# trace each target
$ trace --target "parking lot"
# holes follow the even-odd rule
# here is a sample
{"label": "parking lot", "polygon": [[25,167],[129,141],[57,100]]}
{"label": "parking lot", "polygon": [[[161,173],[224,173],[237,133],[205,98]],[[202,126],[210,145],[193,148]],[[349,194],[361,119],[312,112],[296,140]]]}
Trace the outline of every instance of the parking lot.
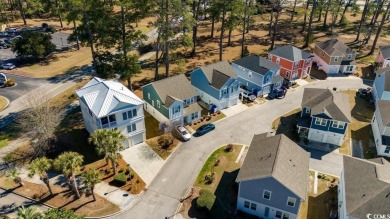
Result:
{"label": "parking lot", "polygon": [[[53,42],[56,46],[56,50],[63,50],[63,48],[66,48],[72,45],[68,43],[67,39],[70,34],[61,32],[57,32],[52,34],[51,33],[52,39],[52,44]],[[10,48],[6,48],[8,49],[0,49],[0,63],[4,62],[8,62],[17,63],[16,56],[17,55],[13,52],[12,52]],[[0,37],[0,40],[3,41],[3,40],[13,38],[11,37]]]}

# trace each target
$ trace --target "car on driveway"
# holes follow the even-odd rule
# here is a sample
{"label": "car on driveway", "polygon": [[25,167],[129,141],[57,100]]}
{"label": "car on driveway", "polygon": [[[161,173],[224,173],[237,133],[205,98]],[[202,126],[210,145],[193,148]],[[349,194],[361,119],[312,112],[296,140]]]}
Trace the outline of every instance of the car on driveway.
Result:
{"label": "car on driveway", "polygon": [[210,123],[208,124],[206,124],[201,126],[196,130],[196,134],[199,136],[203,135],[215,129],[215,125]]}
{"label": "car on driveway", "polygon": [[16,66],[12,63],[5,63],[1,65],[2,68],[7,70],[11,70],[16,68]]}
{"label": "car on driveway", "polygon": [[181,140],[186,141],[190,140],[191,136],[191,134],[189,134],[189,132],[182,126],[176,126],[176,130],[175,128],[176,133]]}
{"label": "car on driveway", "polygon": [[241,98],[241,96],[249,101],[253,102],[256,98],[255,94],[254,96],[250,91],[245,90],[241,90],[240,96]]}
{"label": "car on driveway", "polygon": [[358,91],[358,95],[361,97],[367,97],[369,93],[369,90],[368,89],[360,88]]}

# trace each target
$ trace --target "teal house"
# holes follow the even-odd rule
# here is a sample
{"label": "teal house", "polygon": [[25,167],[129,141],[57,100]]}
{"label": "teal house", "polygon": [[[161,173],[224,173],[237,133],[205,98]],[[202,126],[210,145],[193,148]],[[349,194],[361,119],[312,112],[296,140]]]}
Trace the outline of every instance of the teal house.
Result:
{"label": "teal house", "polygon": [[200,119],[202,109],[197,102],[197,93],[185,75],[182,74],[150,83],[142,87],[143,97],[145,103],[144,107],[146,111],[159,121],[160,123],[168,125],[180,125],[189,124],[199,119]]}

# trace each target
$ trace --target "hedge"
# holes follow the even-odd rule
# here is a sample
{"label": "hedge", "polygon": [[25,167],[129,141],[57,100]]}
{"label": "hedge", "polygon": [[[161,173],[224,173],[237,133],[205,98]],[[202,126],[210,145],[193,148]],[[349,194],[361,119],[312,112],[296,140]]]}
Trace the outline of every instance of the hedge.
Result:
{"label": "hedge", "polygon": [[114,176],[114,181],[120,184],[124,184],[122,185],[126,184],[127,180],[127,175],[126,177],[125,173],[121,172],[123,173],[119,173]]}
{"label": "hedge", "polygon": [[201,189],[199,193],[199,197],[197,199],[197,206],[200,207],[204,207],[208,209],[209,211],[213,207],[216,197],[212,192],[206,189]]}

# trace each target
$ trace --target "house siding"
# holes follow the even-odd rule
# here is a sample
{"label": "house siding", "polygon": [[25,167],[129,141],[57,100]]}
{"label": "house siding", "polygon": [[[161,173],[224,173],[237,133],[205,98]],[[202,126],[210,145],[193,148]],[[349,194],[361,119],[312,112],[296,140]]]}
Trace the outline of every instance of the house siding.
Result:
{"label": "house siding", "polygon": [[220,99],[220,90],[217,89],[211,86],[210,86],[209,82],[207,78],[204,74],[202,70],[199,68],[192,72],[191,75],[191,83],[194,87],[199,89],[208,94],[214,98],[218,100]]}
{"label": "house siding", "polygon": [[335,120],[330,119],[328,118],[324,118],[328,120],[326,126],[318,125],[315,124],[316,117],[323,118],[326,116],[317,115],[316,116],[312,117],[311,123],[311,127],[309,128],[324,131],[326,131],[341,134],[345,134],[348,125],[347,124],[347,123],[345,124],[343,129],[335,128],[332,127],[332,125]]}
{"label": "house siding", "polygon": [[[272,177],[268,177],[266,178],[247,181],[243,181],[239,183],[239,192],[238,197],[255,202],[278,209],[287,212],[298,215],[301,200],[300,198]],[[287,201],[288,197],[292,197],[296,199],[295,207],[288,206]],[[264,199],[263,195],[264,189],[272,192],[270,200]],[[270,211],[270,215],[275,215],[275,212]],[[263,216],[265,212],[260,212]]]}
{"label": "house siding", "polygon": [[377,76],[374,81],[373,89],[372,93],[373,93],[375,101],[376,100],[390,100],[390,92],[384,90],[385,78],[386,78],[384,74],[390,74],[390,73],[384,73],[380,75],[382,76]]}
{"label": "house siding", "polygon": [[[295,66],[293,61],[292,60],[288,60],[281,57],[275,55],[269,54],[268,59],[275,63],[281,66],[280,73],[280,75],[286,79],[290,80],[297,79],[301,78],[305,76],[305,74],[304,73],[306,69],[306,74],[310,75],[311,68],[312,64],[312,59],[310,58],[309,57],[310,61],[307,65],[306,60],[302,59],[297,61],[299,62],[298,66]],[[279,64],[277,62],[277,58],[281,58]],[[293,78],[294,72],[296,72],[296,78]],[[287,72],[289,72],[288,76]]]}
{"label": "house siding", "polygon": [[[152,84],[147,84],[149,85],[145,85],[142,89],[143,93],[143,98],[145,102],[149,103],[150,104],[148,105],[152,107],[160,113],[165,117],[169,119],[169,110],[165,106],[162,100],[157,93]],[[160,107],[157,106],[157,99],[160,103]],[[148,93],[149,95],[150,93],[150,99],[149,97]],[[153,105],[152,101],[153,103],[154,101],[154,107]]]}

